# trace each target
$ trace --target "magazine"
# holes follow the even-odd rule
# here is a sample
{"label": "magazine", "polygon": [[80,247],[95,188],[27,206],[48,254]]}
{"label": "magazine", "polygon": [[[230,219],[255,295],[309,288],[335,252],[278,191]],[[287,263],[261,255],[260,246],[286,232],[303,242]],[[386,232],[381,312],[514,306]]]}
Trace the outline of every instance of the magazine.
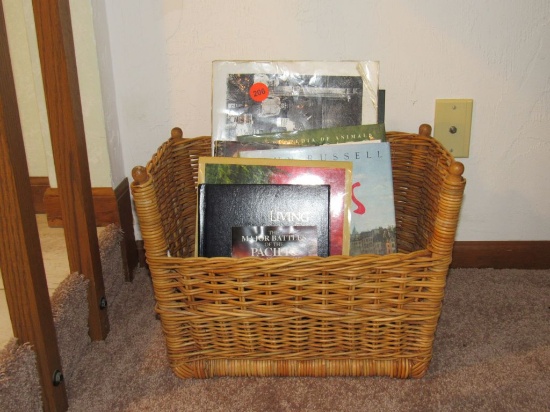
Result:
{"label": "magazine", "polygon": [[212,140],[236,140],[237,136],[288,131],[327,128],[376,123],[378,119],[378,83],[379,63],[373,61],[213,61],[212,125]]}

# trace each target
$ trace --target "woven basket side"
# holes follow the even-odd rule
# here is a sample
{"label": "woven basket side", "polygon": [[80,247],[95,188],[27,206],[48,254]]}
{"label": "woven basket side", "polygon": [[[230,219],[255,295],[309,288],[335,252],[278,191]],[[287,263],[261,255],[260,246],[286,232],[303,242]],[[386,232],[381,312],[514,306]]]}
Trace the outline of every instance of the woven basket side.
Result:
{"label": "woven basket side", "polygon": [[[438,253],[451,253],[465,181],[458,174],[451,184],[447,182],[454,159],[437,141],[429,136],[431,128],[422,125],[420,133],[387,132],[391,146],[396,216],[396,223],[398,250],[405,253],[430,248],[437,246]],[[161,221],[170,256],[190,257],[194,254],[196,207],[196,186],[198,170],[198,157],[211,155],[211,140],[209,136],[182,139],[180,129],[174,128],[170,139],[161,146],[147,166],[147,171],[153,179]],[[441,210],[445,206],[450,206],[452,210]],[[434,241],[437,226],[438,240]],[[441,202],[445,197],[448,202]]]}
{"label": "woven basket side", "polygon": [[172,256],[187,257],[194,257],[195,243],[196,211],[197,202],[196,191],[198,168],[198,157],[211,156],[211,140],[209,136],[203,136],[194,138],[176,140],[172,148],[172,172],[178,193],[177,197],[179,210],[177,221],[170,229],[169,233],[173,240],[169,247]]}
{"label": "woven basket side", "polygon": [[[437,252],[451,254],[458,218],[456,211],[460,208],[465,181],[461,176],[463,169],[436,139],[429,137],[430,129],[420,128],[425,135],[390,132],[388,136],[391,145],[398,246],[398,251],[406,253],[422,249],[428,249],[434,253],[434,244],[438,243]],[[443,225],[447,234],[443,239],[440,234]],[[438,233],[439,241],[435,242],[436,233]],[[445,208],[451,207],[451,211]]]}
{"label": "woven basket side", "polygon": [[386,375],[398,377],[421,377],[426,371],[431,358],[434,334],[438,321],[464,187],[463,169],[424,127],[420,134],[388,132],[392,155],[399,253],[382,256],[373,255],[267,259],[247,258],[191,258],[194,247],[198,156],[210,156],[210,138],[181,139],[181,134],[174,136],[159,149],[145,170],[141,168],[132,187],[151,271],[157,305],[166,338],[169,360],[176,375],[183,377],[270,375],[286,376],[293,375],[319,376],[334,375]]}
{"label": "woven basket side", "polygon": [[157,199],[157,194],[155,190],[153,179],[148,176],[146,169],[140,166],[133,168],[133,173],[134,180],[131,185],[131,189],[134,200],[136,212],[139,219],[140,229],[144,243],[147,260],[148,261],[156,256],[159,257],[166,256],[167,247],[161,214],[159,210]]}
{"label": "woven basket side", "polygon": [[[168,355],[173,368],[181,377],[233,376],[260,372],[251,370],[263,364],[266,368],[281,367],[276,374],[283,375],[292,374],[318,376],[323,374],[411,376],[420,377],[425,373],[432,356],[432,346],[445,285],[445,272],[432,270],[433,266],[442,266],[446,262],[434,260],[427,249],[409,254],[344,256],[264,259],[200,258],[188,259],[166,258],[151,259],[150,263],[160,316],[167,339]],[[325,370],[320,361],[343,361],[352,359],[358,364],[338,372]],[[291,367],[292,361],[313,367],[290,372],[284,368]],[[223,360],[242,361],[242,365],[223,366]],[[388,369],[380,371],[378,362],[387,362]],[[218,367],[214,368],[214,361],[220,361]]]}
{"label": "woven basket side", "polygon": [[[146,251],[150,253],[150,247],[155,248],[151,253],[156,256],[166,256],[189,257],[194,255],[194,246],[196,210],[196,193],[195,188],[199,156],[208,156],[210,152],[210,137],[183,138],[180,128],[173,128],[171,137],[162,144],[147,165],[145,175],[138,179],[134,176],[135,182],[131,185],[136,205],[136,209],[142,230]],[[148,235],[144,234],[143,230],[143,226],[154,225],[157,229],[146,230]],[[156,236],[162,237],[166,242],[162,243]],[[154,218],[155,224],[149,221]]]}

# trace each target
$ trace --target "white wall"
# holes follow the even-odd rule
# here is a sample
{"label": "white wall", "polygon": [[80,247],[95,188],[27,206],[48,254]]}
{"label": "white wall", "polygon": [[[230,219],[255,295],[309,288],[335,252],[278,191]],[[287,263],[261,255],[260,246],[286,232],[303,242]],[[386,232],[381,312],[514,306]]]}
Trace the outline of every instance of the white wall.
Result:
{"label": "white wall", "polygon": [[457,240],[550,240],[550,178],[546,177],[550,148],[550,5],[549,1],[408,0],[396,1],[340,0],[269,1],[265,0],[210,0],[118,1],[94,0],[106,10],[121,141],[126,175],[130,178],[134,165],[144,164],[169,135],[172,126],[180,126],[188,137],[210,133],[211,61],[225,59],[380,60],[380,87],[386,90],[386,130],[416,131],[420,123],[433,123],[435,98],[473,98],[474,106],[470,157],[464,161],[468,181]]}
{"label": "white wall", "polygon": [[102,119],[103,123],[110,163],[110,170],[114,188],[126,177],[124,168],[124,164],[118,120],[118,113],[116,105],[116,88],[114,82],[109,37],[109,32],[103,0],[90,0],[90,3],[84,2],[78,0],[76,4],[82,7],[81,4],[87,3],[87,7],[90,11],[89,17],[89,21],[92,27],[91,31],[96,35],[92,37],[94,46],[94,56],[96,60],[95,65],[97,76],[97,81],[96,85],[103,111],[103,115]]}
{"label": "white wall", "polygon": [[[96,47],[91,1],[69,0],[71,14],[73,35],[81,100],[91,182],[93,187],[115,187],[122,179],[111,174],[110,157],[104,114],[101,84]],[[121,161],[121,157],[117,160]]]}
{"label": "white wall", "polygon": [[[22,129],[30,176],[48,176],[52,187],[57,187],[53,155],[46,109],[32,4],[32,0],[1,0],[4,8],[11,57]],[[90,1],[71,0],[70,4],[81,99],[91,182],[93,187],[115,187],[125,176],[122,171],[123,157],[115,151],[110,155],[107,139],[97,55],[91,5]],[[111,174],[110,159],[115,166]]]}
{"label": "white wall", "polygon": [[[33,23],[32,7],[30,0],[26,2],[19,0],[1,0],[4,12],[11,60],[18,104],[19,113],[27,158],[28,167],[30,176],[40,176],[45,177],[49,176],[48,163],[49,158],[53,162],[53,157],[46,154],[51,154],[51,148],[41,75],[39,68],[38,52],[36,44],[36,34]],[[38,67],[34,66],[34,62],[38,62]],[[49,180],[55,179],[55,173]]]}

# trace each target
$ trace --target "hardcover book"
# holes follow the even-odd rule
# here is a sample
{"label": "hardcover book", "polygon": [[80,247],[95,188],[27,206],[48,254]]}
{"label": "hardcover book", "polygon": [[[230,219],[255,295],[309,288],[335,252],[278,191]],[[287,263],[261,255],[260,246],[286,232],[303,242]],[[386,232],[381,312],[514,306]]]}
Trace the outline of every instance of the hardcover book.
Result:
{"label": "hardcover book", "polygon": [[231,184],[200,184],[198,188],[197,239],[197,256],[207,257],[230,256],[238,257],[251,256],[266,258],[280,256],[298,257],[311,255],[328,256],[329,250],[329,215],[330,189],[329,185]]}
{"label": "hardcover book", "polygon": [[377,123],[379,63],[373,61],[216,61],[213,63],[212,126],[212,140],[236,140],[237,136],[274,132],[325,128]]}
{"label": "hardcover book", "polygon": [[350,228],[350,255],[370,254],[387,254],[396,252],[395,212],[390,148],[389,142],[373,143],[362,143],[335,144],[306,147],[298,147],[240,152],[240,156],[247,158],[268,158],[336,161],[347,160],[353,162],[352,197]]}
{"label": "hardcover book", "polygon": [[377,142],[383,142],[387,140],[385,129],[385,124],[378,124],[359,125],[321,129],[303,130],[299,130],[288,132],[282,132],[258,134],[238,136],[237,141],[248,144],[253,143],[260,145],[263,144],[269,144],[283,146],[316,146],[326,144],[334,144],[356,142],[360,141]]}
{"label": "hardcover book", "polygon": [[199,157],[198,183],[229,184],[292,184],[307,185],[324,184],[330,186],[330,255],[349,255],[349,227],[351,196],[352,170],[352,163],[343,161],[339,162],[304,161],[300,160],[227,158],[216,157]]}

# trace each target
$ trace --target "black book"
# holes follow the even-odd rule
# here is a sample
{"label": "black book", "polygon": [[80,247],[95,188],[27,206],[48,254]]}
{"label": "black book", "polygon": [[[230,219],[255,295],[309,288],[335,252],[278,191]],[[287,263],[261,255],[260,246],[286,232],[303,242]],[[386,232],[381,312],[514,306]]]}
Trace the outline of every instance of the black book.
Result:
{"label": "black book", "polygon": [[330,186],[326,185],[247,184],[201,184],[198,189],[197,256],[210,257],[232,257],[254,256],[258,257],[301,256],[315,255],[320,256],[329,256],[329,204]]}

